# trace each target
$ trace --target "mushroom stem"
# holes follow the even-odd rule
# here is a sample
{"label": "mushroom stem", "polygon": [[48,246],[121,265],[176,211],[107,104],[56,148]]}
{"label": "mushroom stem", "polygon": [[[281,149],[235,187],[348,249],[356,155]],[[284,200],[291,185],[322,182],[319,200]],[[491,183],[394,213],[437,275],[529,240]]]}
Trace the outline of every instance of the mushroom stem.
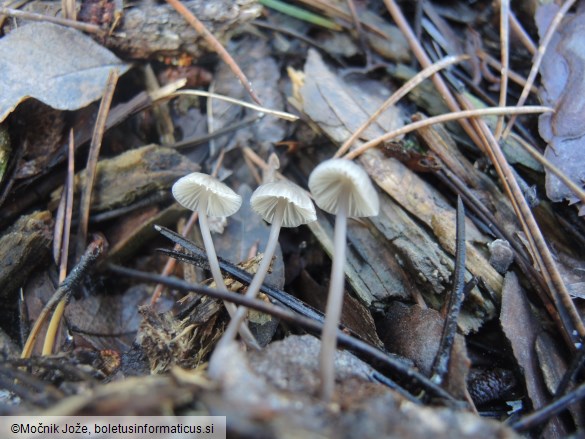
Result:
{"label": "mushroom stem", "polygon": [[[198,209],[199,223],[203,241],[208,258],[211,272],[217,288],[221,290],[228,291],[219,267],[217,256],[210,232],[207,215],[204,209]],[[247,345],[256,349],[261,349],[247,325],[238,325],[240,334]],[[236,316],[237,307],[232,303],[224,300],[224,304],[232,320]]]}
{"label": "mushroom stem", "polygon": [[344,288],[344,267],[346,259],[346,241],[347,219],[348,197],[343,195],[339,200],[339,209],[336,216],[334,235],[334,246],[332,266],[324,326],[322,331],[320,355],[319,358],[321,385],[320,389],[322,397],[324,401],[330,401],[334,390],[335,374],[335,355],[337,344],[337,333],[340,320],[343,302]]}
{"label": "mushroom stem", "polygon": [[[267,243],[265,249],[263,257],[253,278],[246,292],[245,296],[251,298],[255,298],[259,292],[271,264],[272,259],[275,252],[287,202],[283,199],[278,202],[274,215]],[[248,308],[241,306],[237,310],[235,315],[230,322],[222,338],[218,344],[217,348],[224,346],[235,339],[236,333],[238,329],[247,316]]]}

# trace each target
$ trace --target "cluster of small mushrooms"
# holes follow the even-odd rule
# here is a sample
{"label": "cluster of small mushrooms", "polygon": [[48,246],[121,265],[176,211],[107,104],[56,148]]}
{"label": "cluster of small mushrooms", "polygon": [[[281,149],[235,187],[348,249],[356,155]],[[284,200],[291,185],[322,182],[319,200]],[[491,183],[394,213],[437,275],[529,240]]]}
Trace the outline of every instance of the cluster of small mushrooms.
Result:
{"label": "cluster of small mushrooms", "polygon": [[[332,267],[319,362],[320,366],[321,397],[328,402],[333,395],[335,374],[334,363],[338,331],[343,301],[347,218],[375,216],[379,210],[378,195],[365,171],[354,162],[344,159],[330,159],[319,164],[310,175],[308,185],[313,198],[318,207],[327,212],[336,215]],[[253,191],[250,202],[253,210],[272,226],[262,260],[246,292],[247,297],[256,298],[268,271],[276,248],[281,227],[295,227],[317,220],[316,211],[309,195],[304,189],[289,181],[273,178]],[[219,267],[208,224],[207,216],[228,216],[237,212],[242,202],[241,197],[215,178],[203,173],[192,173],[180,179],[173,185],[172,192],[176,200],[185,207],[198,213],[201,232],[211,271],[217,288],[226,289]],[[234,342],[237,332],[249,347],[259,348],[246,323],[247,309],[225,301],[231,320],[216,348],[216,352]],[[215,355],[211,356],[209,371],[213,374]]]}

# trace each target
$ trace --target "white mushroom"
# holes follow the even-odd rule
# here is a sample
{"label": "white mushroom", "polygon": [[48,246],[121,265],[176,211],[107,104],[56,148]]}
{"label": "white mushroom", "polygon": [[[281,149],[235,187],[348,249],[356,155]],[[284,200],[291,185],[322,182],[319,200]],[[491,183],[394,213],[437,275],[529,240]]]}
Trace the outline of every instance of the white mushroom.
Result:
{"label": "white mushroom", "polygon": [[[257,188],[251,197],[250,202],[252,207],[263,219],[271,224],[270,232],[262,260],[246,292],[246,297],[254,298],[258,294],[269,268],[278,242],[278,238],[281,227],[296,227],[316,220],[316,214],[314,206],[307,192],[295,184],[288,181],[283,180],[264,184]],[[219,344],[218,349],[234,340],[238,328],[247,315],[247,308],[241,306],[228,326]]]}
{"label": "white mushroom", "polygon": [[[220,268],[208,223],[208,216],[230,216],[237,212],[241,205],[242,201],[241,197],[217,179],[207,174],[195,172],[180,178],[172,187],[173,196],[180,204],[190,210],[198,212],[200,229],[205,248],[208,258],[211,272],[217,288],[227,291]],[[242,337],[248,345],[258,348],[259,347],[254,337],[246,325],[238,325]],[[236,313],[236,306],[232,303],[224,300],[224,304],[232,319]]]}
{"label": "white mushroom", "polygon": [[308,184],[316,204],[325,211],[336,215],[334,235],[334,246],[332,267],[324,325],[322,334],[320,355],[321,395],[324,400],[329,401],[333,395],[335,372],[334,361],[337,342],[337,332],[342,310],[344,287],[344,266],[346,259],[346,239],[347,217],[364,217],[377,215],[379,210],[379,200],[378,195],[367,173],[359,166],[353,162],[343,159],[332,159],[319,164],[310,175]]}

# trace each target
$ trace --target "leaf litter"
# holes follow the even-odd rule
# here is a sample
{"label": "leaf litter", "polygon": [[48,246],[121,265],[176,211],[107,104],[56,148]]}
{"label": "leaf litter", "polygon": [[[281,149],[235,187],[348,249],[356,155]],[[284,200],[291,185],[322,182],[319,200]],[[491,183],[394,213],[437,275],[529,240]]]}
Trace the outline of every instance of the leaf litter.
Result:
{"label": "leaf litter", "polygon": [[[133,116],[117,112],[147,87],[136,68],[120,79],[112,108],[121,126],[108,125],[92,197],[90,231],[106,233],[111,249],[96,271],[79,283],[66,311],[65,327],[74,335],[69,346],[62,331],[54,356],[17,360],[9,354],[0,371],[12,377],[23,364],[31,368],[19,378],[11,393],[24,399],[10,410],[22,413],[53,405],[53,413],[162,413],[161,405],[183,415],[196,407],[228,415],[231,430],[245,436],[285,436],[301,432],[308,435],[377,437],[399,433],[404,437],[426,437],[431,434],[448,437],[515,437],[515,433],[500,422],[483,419],[472,412],[505,420],[511,403],[524,414],[548,405],[575,357],[576,346],[559,323],[565,310],[547,295],[547,285],[533,265],[538,257],[482,155],[462,130],[452,125],[428,127],[367,152],[357,160],[379,187],[382,212],[375,218],[349,221],[346,296],[342,318],[343,332],[357,338],[337,354],[335,403],[328,405],[317,399],[319,339],[304,334],[296,323],[254,311],[249,320],[257,323],[264,350],[255,353],[233,345],[223,362],[219,386],[208,379],[203,369],[228,320],[220,300],[169,288],[155,306],[145,305],[154,287],[107,273],[111,262],[160,273],[165,260],[154,248],[167,245],[152,228],[155,224],[177,229],[187,214],[169,199],[168,188],[178,178],[194,170],[219,168],[219,176],[242,195],[250,194],[270,152],[279,154],[282,175],[304,186],[314,166],[327,158],[413,73],[403,73],[412,58],[413,37],[433,43],[425,49],[438,60],[445,50],[469,48],[456,5],[424,4],[423,35],[406,35],[393,1],[384,2],[396,20],[397,27],[375,7],[356,4],[361,25],[349,32],[350,8],[316,2],[316,10],[343,24],[336,34],[265,9],[261,20],[272,27],[242,26],[261,12],[257,4],[226,5],[219,0],[206,6],[191,0],[188,7],[221,39],[265,106],[274,110],[299,112],[303,120],[294,125],[267,115],[244,128],[229,130],[255,112],[209,98],[208,102],[181,97],[166,102],[175,140],[212,132],[192,153],[151,145],[165,140],[153,126],[160,114],[146,109]],[[150,38],[111,42],[145,26],[136,16],[153,5],[132,5],[108,40],[96,33],[94,43],[77,31],[50,25],[89,43],[87,53],[102,52],[89,67],[103,76],[84,77],[74,66],[57,74],[91,93],[68,93],[39,75],[37,86],[0,99],[9,144],[2,146],[9,156],[0,211],[4,243],[15,237],[27,248],[6,245],[21,269],[3,268],[5,316],[19,325],[2,327],[2,340],[18,341],[26,336],[29,317],[15,306],[21,286],[33,320],[56,288],[50,256],[52,213],[59,201],[64,135],[75,117],[78,129],[90,132],[109,68],[128,69],[129,57],[153,60],[154,72],[174,70],[166,55],[182,53],[173,63],[205,68],[212,75],[214,92],[249,102],[250,98],[225,64],[196,58],[210,47],[190,31],[179,34],[179,46],[155,46]],[[283,294],[293,294],[318,309],[324,309],[332,247],[332,218],[319,211],[317,223],[283,232],[269,283]],[[542,69],[543,99],[558,112],[540,119],[540,132],[549,144],[546,156],[567,146],[578,149],[577,96],[558,94],[571,85],[580,57],[568,55],[572,34],[561,26],[546,55]],[[583,227],[573,209],[543,200],[533,208],[572,297],[582,298],[583,253],[574,243],[584,241]],[[465,199],[467,216],[465,280],[473,286],[466,294],[444,387],[437,389],[429,377],[446,320],[443,307],[451,292],[455,252],[455,192]],[[269,229],[246,205],[236,217],[223,221],[214,238],[228,265],[240,264],[252,273],[261,256]],[[416,120],[447,112],[429,80],[387,110],[362,133],[354,148]],[[507,157],[521,177],[543,192],[542,168],[508,139],[516,153]],[[546,416],[545,433],[552,438],[583,430],[577,403],[566,417]],[[477,107],[492,106],[486,96],[498,91],[486,73],[471,70],[474,83],[464,93]],[[469,15],[485,48],[499,43],[484,17],[497,11],[481,3]],[[23,117],[30,96],[54,108],[57,124],[29,127],[39,116]],[[180,264],[175,274],[191,281],[205,282],[205,263]],[[456,93],[464,87],[466,71],[457,65],[444,74]],[[19,47],[18,35],[29,23],[0,38],[0,51]],[[565,155],[555,163],[580,185],[583,176],[562,166],[579,156]],[[41,75],[53,73],[33,59],[18,69]],[[68,51],[57,36],[47,58],[54,62]],[[158,399],[137,403],[132,387],[148,389]],[[360,338],[376,348],[377,362],[356,348]],[[496,243],[514,254],[504,265],[493,255]],[[46,386],[32,399],[25,387],[39,378]],[[528,123],[513,134],[535,139],[533,126]],[[566,17],[568,28],[579,27],[580,9]],[[568,75],[547,76],[547,68],[568,66]],[[512,39],[518,58],[530,64],[524,48]],[[231,278],[229,288],[244,293],[246,285]],[[168,5],[157,5],[159,18],[173,13]],[[511,5],[523,25],[533,19]],[[77,159],[84,161],[83,141],[76,140]],[[547,196],[558,201],[550,191],[552,179],[545,169]],[[212,23],[207,15],[214,7],[223,13]],[[76,187],[84,186],[84,171],[77,170]],[[175,15],[167,23],[170,36],[177,28]],[[83,385],[73,377],[90,370]],[[234,28],[240,31],[230,43],[226,37]],[[6,229],[20,216],[19,229]],[[114,47],[119,59],[100,46]],[[94,398],[91,389],[100,388],[101,399]],[[66,405],[72,393],[78,393],[74,404]],[[2,353],[15,352],[4,341]],[[25,127],[42,141],[24,135]],[[19,88],[27,84],[12,74]],[[525,66],[513,65],[515,70],[525,74]],[[268,294],[259,303],[275,302]],[[56,382],[55,369],[65,378]],[[556,136],[548,138],[543,125]],[[317,310],[306,315],[322,318]],[[348,52],[338,48],[346,40]],[[245,147],[257,155],[252,161]],[[582,302],[574,300],[582,316]],[[15,203],[25,193],[28,201]],[[288,150],[276,145],[285,140]]]}
{"label": "leaf litter", "polygon": [[[29,98],[34,98],[56,109],[63,110],[74,110],[84,107],[100,98],[110,70],[117,69],[121,74],[128,70],[129,65],[123,62],[108,50],[77,30],[48,23],[33,23],[18,28],[0,40],[0,123],[22,101]],[[23,77],[22,72],[28,72]]]}

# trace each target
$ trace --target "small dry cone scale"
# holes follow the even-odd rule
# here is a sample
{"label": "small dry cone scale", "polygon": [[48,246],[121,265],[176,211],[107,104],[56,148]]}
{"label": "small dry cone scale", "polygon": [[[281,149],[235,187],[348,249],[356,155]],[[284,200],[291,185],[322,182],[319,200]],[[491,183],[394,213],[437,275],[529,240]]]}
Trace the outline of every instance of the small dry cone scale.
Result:
{"label": "small dry cone scale", "polygon": [[[219,180],[207,174],[196,172],[187,175],[178,180],[172,187],[172,193],[177,202],[188,209],[198,212],[200,229],[205,248],[208,258],[211,272],[217,288],[227,291],[220,268],[208,223],[208,216],[224,217],[231,216],[239,210],[242,200],[240,196]],[[247,345],[258,349],[260,347],[246,324],[238,326],[240,334]],[[236,313],[236,306],[232,303],[224,301],[225,306],[232,320]]]}
{"label": "small dry cone scale", "polygon": [[322,399],[327,402],[331,400],[333,394],[335,381],[335,355],[337,344],[337,332],[340,321],[343,302],[344,286],[344,267],[346,260],[346,242],[347,218],[376,216],[379,211],[379,199],[378,194],[366,172],[359,166],[353,162],[345,159],[330,159],[319,164],[310,175],[308,185],[315,202],[321,209],[336,216],[334,232],[334,246],[332,266],[324,326],[321,341],[321,347],[319,359],[321,384],[320,390]]}

